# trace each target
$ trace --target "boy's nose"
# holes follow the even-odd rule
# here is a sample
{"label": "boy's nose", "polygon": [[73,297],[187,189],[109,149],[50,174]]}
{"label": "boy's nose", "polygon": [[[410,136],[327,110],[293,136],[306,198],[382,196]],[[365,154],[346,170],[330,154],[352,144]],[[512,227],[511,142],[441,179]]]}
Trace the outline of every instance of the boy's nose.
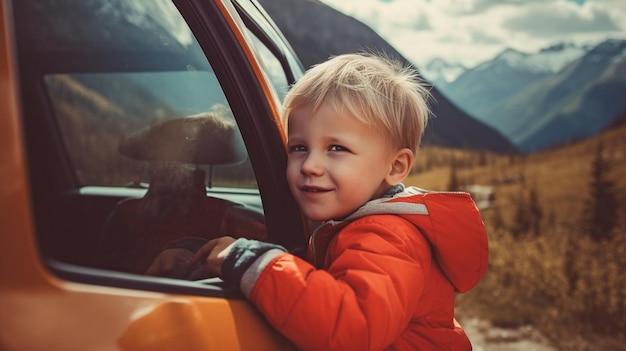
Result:
{"label": "boy's nose", "polygon": [[309,153],[302,163],[301,168],[301,173],[308,175],[319,175],[323,173],[323,165],[318,155],[316,155],[313,153]]}

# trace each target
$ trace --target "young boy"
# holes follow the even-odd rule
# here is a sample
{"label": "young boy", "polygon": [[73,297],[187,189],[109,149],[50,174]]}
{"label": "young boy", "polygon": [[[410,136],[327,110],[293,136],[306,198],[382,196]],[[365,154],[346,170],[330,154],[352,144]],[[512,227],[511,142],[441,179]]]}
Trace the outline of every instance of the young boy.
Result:
{"label": "young boy", "polygon": [[467,193],[426,192],[417,188],[404,188],[401,182],[409,175],[429,112],[427,105],[428,92],[419,82],[412,71],[390,60],[373,55],[353,54],[338,56],[309,70],[290,90],[284,101],[284,120],[288,133],[288,156],[287,177],[290,188],[306,218],[323,223],[311,235],[306,261],[286,252],[282,247],[264,242],[226,237],[213,240],[201,248],[190,261],[191,266],[200,262],[204,275],[219,275],[224,281],[240,289],[277,329],[302,350],[471,350],[470,342],[454,318],[454,292],[466,292],[481,280],[487,269],[487,238],[479,212]]}

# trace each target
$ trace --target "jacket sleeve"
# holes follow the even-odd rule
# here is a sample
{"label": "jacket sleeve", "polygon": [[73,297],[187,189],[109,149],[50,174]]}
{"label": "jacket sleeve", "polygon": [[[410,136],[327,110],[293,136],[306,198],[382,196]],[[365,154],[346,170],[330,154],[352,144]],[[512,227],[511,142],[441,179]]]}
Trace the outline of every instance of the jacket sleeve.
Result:
{"label": "jacket sleeve", "polygon": [[309,263],[290,254],[272,251],[261,257],[244,273],[241,282],[242,290],[274,326],[300,348],[307,350],[380,350],[390,345],[408,325],[424,288],[425,272],[429,272],[432,258],[429,245],[411,223],[397,216],[373,216],[360,219],[346,226],[333,240],[329,246],[327,256],[331,263],[327,270],[317,270]]}

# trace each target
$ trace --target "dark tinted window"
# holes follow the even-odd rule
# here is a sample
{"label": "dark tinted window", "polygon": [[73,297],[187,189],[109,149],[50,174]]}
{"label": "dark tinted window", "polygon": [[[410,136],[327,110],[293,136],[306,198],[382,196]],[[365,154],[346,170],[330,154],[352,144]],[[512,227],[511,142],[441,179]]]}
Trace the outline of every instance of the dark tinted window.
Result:
{"label": "dark tinted window", "polygon": [[[23,85],[38,94],[26,94],[26,107],[28,123],[50,126],[52,128],[32,128],[40,134],[31,135],[33,154],[44,153],[34,163],[46,163],[45,170],[62,169],[63,181],[47,181],[43,172],[33,172],[43,185],[36,190],[38,213],[37,226],[42,254],[63,262],[142,274],[165,246],[183,237],[211,238],[226,235],[266,238],[264,217],[256,181],[243,138],[224,92],[212,68],[187,25],[173,4],[168,1],[103,1],[99,0],[67,1],[15,1],[19,60],[23,67]],[[50,143],[46,148],[57,151],[39,150],[38,136]]]}

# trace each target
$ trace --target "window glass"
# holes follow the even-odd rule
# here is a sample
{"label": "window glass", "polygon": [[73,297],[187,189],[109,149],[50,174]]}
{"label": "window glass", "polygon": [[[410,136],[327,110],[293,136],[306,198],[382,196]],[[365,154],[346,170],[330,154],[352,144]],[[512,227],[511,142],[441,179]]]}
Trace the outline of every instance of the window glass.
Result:
{"label": "window glass", "polygon": [[[181,246],[187,249],[202,241],[225,235],[266,239],[264,215],[256,180],[237,121],[214,71],[185,21],[171,2],[163,0],[149,2],[125,0],[40,0],[36,2],[15,2],[17,37],[24,74],[23,86],[38,92],[43,84],[45,100],[40,93],[30,95],[29,103],[37,104],[38,108],[25,110],[42,112],[26,116],[39,128],[31,128],[31,135],[46,135],[46,151],[33,142],[31,158],[46,171],[64,170],[54,174],[63,181],[48,182],[43,171],[35,174],[41,190],[34,194],[37,211],[38,242],[44,256],[68,263],[132,273],[144,274],[164,249]],[[172,277],[188,279],[188,275],[173,273]]]}
{"label": "window glass", "polygon": [[279,60],[256,36],[250,32],[248,32],[249,36],[252,40],[253,44],[257,51],[257,55],[268,77],[281,100],[286,94],[289,88],[289,83],[284,70]]}
{"label": "window glass", "polygon": [[[47,75],[45,81],[58,125],[74,171],[81,185],[102,186],[119,186],[149,183],[151,169],[165,163],[179,164],[183,167],[195,167],[205,170],[211,187],[233,187],[256,188],[254,175],[247,159],[244,145],[225,97],[214,74],[206,71],[164,72],[80,73]],[[228,123],[232,129],[220,129]]]}

